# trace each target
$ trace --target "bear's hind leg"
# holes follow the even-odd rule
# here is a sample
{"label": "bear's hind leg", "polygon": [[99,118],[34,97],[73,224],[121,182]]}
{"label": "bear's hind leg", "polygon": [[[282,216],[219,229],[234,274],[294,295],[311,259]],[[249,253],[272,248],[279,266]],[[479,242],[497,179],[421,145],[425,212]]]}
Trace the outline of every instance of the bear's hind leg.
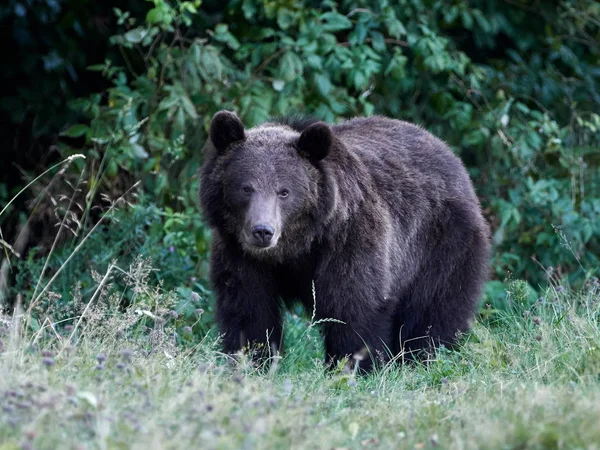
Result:
{"label": "bear's hind leg", "polygon": [[443,237],[432,250],[429,258],[424,263],[417,278],[401,297],[394,319],[394,350],[402,353],[407,359],[413,359],[423,350],[427,351],[442,344],[449,346],[455,342],[459,334],[469,329],[475,316],[483,285],[487,278],[489,258],[489,243],[486,226],[470,211],[453,204],[449,209],[451,220],[446,223],[446,231],[438,233]]}

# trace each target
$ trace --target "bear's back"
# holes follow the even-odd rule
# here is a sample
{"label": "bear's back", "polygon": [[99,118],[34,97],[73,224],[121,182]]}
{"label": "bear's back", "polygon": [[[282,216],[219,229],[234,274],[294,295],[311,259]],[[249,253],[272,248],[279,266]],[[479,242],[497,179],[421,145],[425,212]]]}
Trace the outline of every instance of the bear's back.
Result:
{"label": "bear's back", "polygon": [[405,196],[411,192],[415,194],[422,194],[434,200],[450,197],[476,199],[469,176],[462,162],[443,141],[417,125],[402,121],[379,116],[365,118],[356,118],[332,127],[334,133],[345,145],[347,149],[360,159],[375,180],[375,184],[384,197],[393,202],[400,188]]}

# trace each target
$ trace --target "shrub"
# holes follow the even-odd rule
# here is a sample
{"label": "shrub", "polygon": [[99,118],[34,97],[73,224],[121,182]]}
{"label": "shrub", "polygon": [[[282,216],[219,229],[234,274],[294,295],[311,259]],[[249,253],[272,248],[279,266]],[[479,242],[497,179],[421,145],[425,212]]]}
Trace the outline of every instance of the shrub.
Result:
{"label": "shrub", "polygon": [[[165,285],[190,287],[189,279],[199,267],[206,264],[208,232],[198,219],[196,170],[201,162],[207,127],[213,114],[220,109],[235,109],[249,127],[272,116],[302,110],[331,122],[355,115],[385,114],[419,123],[444,139],[463,158],[475,182],[486,214],[492,225],[495,249],[492,263],[494,280],[487,288],[488,302],[501,306],[506,277],[523,280],[534,288],[557,282],[582,285],[598,267],[600,251],[600,126],[597,66],[600,50],[597,38],[600,9],[596,2],[548,2],[533,11],[528,6],[500,1],[448,2],[436,0],[314,2],[310,1],[231,0],[225,7],[210,2],[152,0],[143,21],[127,11],[115,10],[119,32],[111,38],[111,44],[119,49],[124,59],[111,58],[88,69],[103,74],[110,88],[70,103],[86,119],[64,128],[59,148],[64,157],[83,150],[88,159],[72,164],[77,173],[85,169],[89,192],[83,209],[90,210],[103,192],[113,197],[141,179],[142,189],[154,203],[134,208],[130,222],[145,208],[153,211],[146,227],[133,238],[121,225],[109,226],[97,237],[105,246],[112,242],[137,242],[140,250],[156,258]],[[104,264],[114,256],[99,247],[91,255],[104,255]]]}

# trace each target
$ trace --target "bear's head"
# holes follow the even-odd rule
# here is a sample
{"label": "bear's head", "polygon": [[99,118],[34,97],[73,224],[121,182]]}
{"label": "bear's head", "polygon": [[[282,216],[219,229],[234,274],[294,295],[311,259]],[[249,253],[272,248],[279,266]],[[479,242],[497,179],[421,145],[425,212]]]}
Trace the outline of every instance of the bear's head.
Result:
{"label": "bear's head", "polygon": [[246,252],[265,258],[275,258],[299,252],[309,246],[319,201],[319,192],[322,176],[319,166],[331,151],[335,139],[329,126],[322,122],[314,122],[300,131],[282,124],[270,123],[246,130],[240,119],[232,112],[220,111],[213,118],[210,128],[210,138],[213,148],[204,166],[201,183],[201,200],[204,211],[213,227],[234,236]]}

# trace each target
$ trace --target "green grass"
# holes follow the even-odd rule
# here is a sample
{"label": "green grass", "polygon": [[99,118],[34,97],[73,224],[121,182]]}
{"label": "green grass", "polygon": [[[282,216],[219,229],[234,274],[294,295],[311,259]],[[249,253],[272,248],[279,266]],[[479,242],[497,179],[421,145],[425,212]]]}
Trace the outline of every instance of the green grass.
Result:
{"label": "green grass", "polygon": [[103,306],[102,297],[110,292],[101,288],[77,328],[55,329],[47,322],[35,335],[22,331],[27,318],[21,315],[3,321],[0,363],[0,449],[35,448],[146,448],[252,448],[354,448],[551,449],[598,448],[600,441],[600,290],[596,281],[581,292],[550,288],[544,300],[529,305],[517,282],[508,296],[509,311],[488,310],[487,318],[479,320],[458,351],[441,350],[427,365],[390,366],[365,377],[347,371],[325,372],[320,361],[318,333],[303,319],[290,315],[286,323],[287,354],[267,371],[258,371],[242,359],[236,363],[220,353],[211,335],[193,347],[178,345],[168,320],[155,322],[135,305],[122,314]]}

